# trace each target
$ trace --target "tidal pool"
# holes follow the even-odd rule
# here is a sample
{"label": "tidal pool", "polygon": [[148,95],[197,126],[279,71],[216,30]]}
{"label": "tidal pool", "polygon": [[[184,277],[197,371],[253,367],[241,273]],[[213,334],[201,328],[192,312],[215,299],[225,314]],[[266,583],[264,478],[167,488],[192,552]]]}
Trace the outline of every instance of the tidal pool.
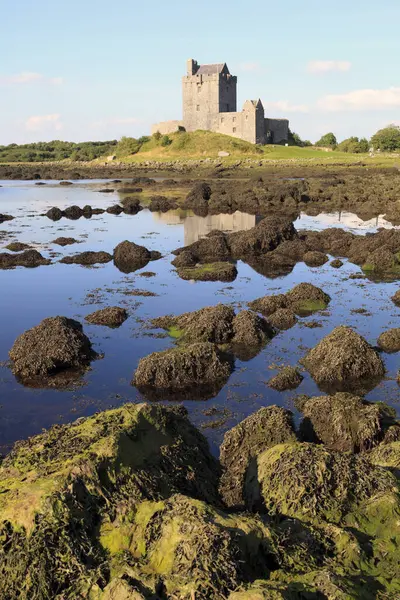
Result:
{"label": "tidal pool", "polygon": [[[0,249],[15,240],[28,243],[52,260],[53,264],[32,269],[20,268],[0,271],[0,452],[6,452],[15,440],[28,437],[55,423],[67,422],[128,401],[138,402],[144,399],[130,382],[139,359],[149,353],[171,347],[174,341],[169,338],[159,338],[145,325],[149,318],[191,311],[220,302],[230,303],[237,309],[246,307],[246,303],[260,296],[287,291],[299,282],[309,282],[320,287],[332,297],[328,310],[300,320],[292,329],[278,334],[255,358],[246,362],[236,360],[235,369],[225,387],[213,398],[184,402],[193,422],[201,427],[216,452],[225,430],[262,406],[276,404],[293,409],[293,400],[297,394],[322,394],[311,378],[302,368],[304,379],[298,390],[280,393],[268,388],[265,382],[276,373],[279,366],[296,365],[306,352],[337,325],[349,324],[374,345],[382,330],[400,326],[400,310],[389,299],[398,288],[398,283],[375,283],[365,279],[349,280],[349,274],[359,272],[358,267],[346,261],[341,270],[334,269],[327,264],[318,268],[310,268],[299,262],[289,275],[267,279],[239,260],[237,279],[231,284],[182,281],[171,264],[171,250],[190,243],[214,229],[230,231],[252,228],[259,220],[257,216],[237,212],[232,215],[195,216],[191,211],[176,210],[165,213],[152,213],[146,209],[133,216],[104,214],[74,221],[63,219],[54,223],[42,214],[54,205],[63,208],[73,205],[107,208],[120,200],[119,193],[98,193],[105,181],[76,182],[68,187],[49,182],[44,186],[35,186],[34,182],[0,181],[0,213],[12,214],[16,219],[0,224]],[[8,352],[17,336],[40,322],[44,317],[64,315],[81,321],[96,351],[104,354],[104,359],[93,362],[80,387],[66,390],[28,388],[17,382],[7,365]],[[114,247],[125,239],[161,252],[164,257],[129,275],[122,273],[111,263],[89,267],[57,263],[64,255],[91,250],[112,252]],[[330,226],[340,226],[360,234],[371,232],[382,226],[391,227],[381,216],[365,223],[351,213],[332,213],[311,217],[303,214],[295,222],[295,228],[320,229]],[[388,376],[366,397],[371,400],[382,400],[399,409],[399,388],[397,382],[398,354],[382,354]],[[117,330],[85,323],[84,316],[98,309],[117,305],[127,308],[130,318]],[[59,236],[75,237],[80,243],[62,248],[51,242]],[[154,298],[129,295],[132,290],[145,290],[155,293]],[[303,323],[317,320],[321,327],[309,329]],[[153,277],[141,277],[142,272],[155,272]],[[364,309],[365,313],[354,313],[358,309]]]}

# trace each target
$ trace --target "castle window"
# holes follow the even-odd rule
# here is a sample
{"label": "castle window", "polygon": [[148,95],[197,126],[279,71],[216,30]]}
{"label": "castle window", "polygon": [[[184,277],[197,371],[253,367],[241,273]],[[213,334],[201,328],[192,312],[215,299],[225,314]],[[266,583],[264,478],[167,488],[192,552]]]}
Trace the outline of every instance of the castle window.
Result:
{"label": "castle window", "polygon": [[196,108],[197,111],[200,111],[200,105],[197,105]]}
{"label": "castle window", "polygon": [[236,127],[233,127],[233,133],[237,132],[236,131]]}
{"label": "castle window", "polygon": [[233,117],[233,122],[236,122],[236,117]]}
{"label": "castle window", "polygon": [[225,122],[224,121],[224,119],[222,116],[221,118],[221,123]]}
{"label": "castle window", "polygon": [[247,116],[246,114],[245,119],[248,120],[248,115]]}

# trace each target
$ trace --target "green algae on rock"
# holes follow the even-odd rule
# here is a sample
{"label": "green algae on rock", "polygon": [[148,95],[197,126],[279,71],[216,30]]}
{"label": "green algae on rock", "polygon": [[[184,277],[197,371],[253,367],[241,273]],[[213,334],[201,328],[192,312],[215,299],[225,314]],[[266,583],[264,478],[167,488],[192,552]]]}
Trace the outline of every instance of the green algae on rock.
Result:
{"label": "green algae on rock", "polygon": [[178,267],[177,272],[180,278],[184,280],[205,281],[212,281],[231,282],[236,279],[238,272],[236,267],[234,264],[227,262],[217,262],[213,263],[205,263],[197,266],[189,267]]}
{"label": "green algae on rock", "polygon": [[[321,289],[309,283],[302,282],[284,294],[263,297],[253,301],[248,304],[250,308],[266,316],[272,317],[272,322],[275,313],[281,310],[289,311],[299,316],[307,316],[317,311],[325,309],[328,305],[330,301],[331,297]],[[280,327],[284,329],[288,328],[296,323],[290,318],[288,313],[287,317],[282,321],[288,325]],[[277,321],[282,320],[277,318]]]}
{"label": "green algae on rock", "polygon": [[84,598],[83,590],[96,585],[104,589],[109,578],[108,551],[98,534],[117,519],[123,522],[136,512],[136,504],[144,501],[161,502],[177,491],[213,503],[218,501],[217,487],[218,465],[210,454],[205,439],[188,421],[183,410],[143,405],[129,405],[63,426],[55,426],[49,431],[18,444],[4,460],[0,468],[0,597],[5,598],[21,598],[25,600],[48,598]]}
{"label": "green algae on rock", "polygon": [[244,506],[243,490],[246,478],[255,465],[257,456],[266,449],[277,444],[296,440],[294,429],[292,412],[276,406],[268,406],[261,409],[247,418],[225,434],[220,451],[220,459],[223,469],[220,487],[222,498],[227,506]]}

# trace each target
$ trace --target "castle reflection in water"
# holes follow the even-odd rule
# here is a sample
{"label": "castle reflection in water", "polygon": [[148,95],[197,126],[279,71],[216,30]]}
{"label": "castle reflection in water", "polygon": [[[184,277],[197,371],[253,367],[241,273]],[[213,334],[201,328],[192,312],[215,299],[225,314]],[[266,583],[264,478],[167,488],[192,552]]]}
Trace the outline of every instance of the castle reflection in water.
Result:
{"label": "castle reflection in water", "polygon": [[183,224],[184,228],[184,245],[186,246],[204,237],[213,230],[220,230],[226,232],[238,231],[251,229],[261,219],[257,216],[244,213],[238,211],[232,214],[226,214],[208,215],[204,217],[197,216],[191,211],[187,211],[178,209],[169,211],[165,213],[152,213],[154,218],[170,225],[176,225]]}

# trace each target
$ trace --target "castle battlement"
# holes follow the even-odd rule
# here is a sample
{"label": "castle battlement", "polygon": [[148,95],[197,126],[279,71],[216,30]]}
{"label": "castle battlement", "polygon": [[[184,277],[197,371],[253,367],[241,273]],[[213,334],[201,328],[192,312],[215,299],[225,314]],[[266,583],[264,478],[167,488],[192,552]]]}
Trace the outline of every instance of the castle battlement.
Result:
{"label": "castle battlement", "polygon": [[186,64],[186,75],[182,77],[183,117],[182,121],[169,121],[156,124],[152,128],[152,133],[159,132],[163,134],[171,133],[183,127],[186,131],[207,130],[232,136],[257,144],[276,143],[282,143],[288,141],[289,123],[288,119],[277,119],[265,118],[264,109],[261,100],[247,100],[244,104],[242,111],[237,112],[237,77],[230,74],[226,63],[200,65],[195,59],[189,59]]}

